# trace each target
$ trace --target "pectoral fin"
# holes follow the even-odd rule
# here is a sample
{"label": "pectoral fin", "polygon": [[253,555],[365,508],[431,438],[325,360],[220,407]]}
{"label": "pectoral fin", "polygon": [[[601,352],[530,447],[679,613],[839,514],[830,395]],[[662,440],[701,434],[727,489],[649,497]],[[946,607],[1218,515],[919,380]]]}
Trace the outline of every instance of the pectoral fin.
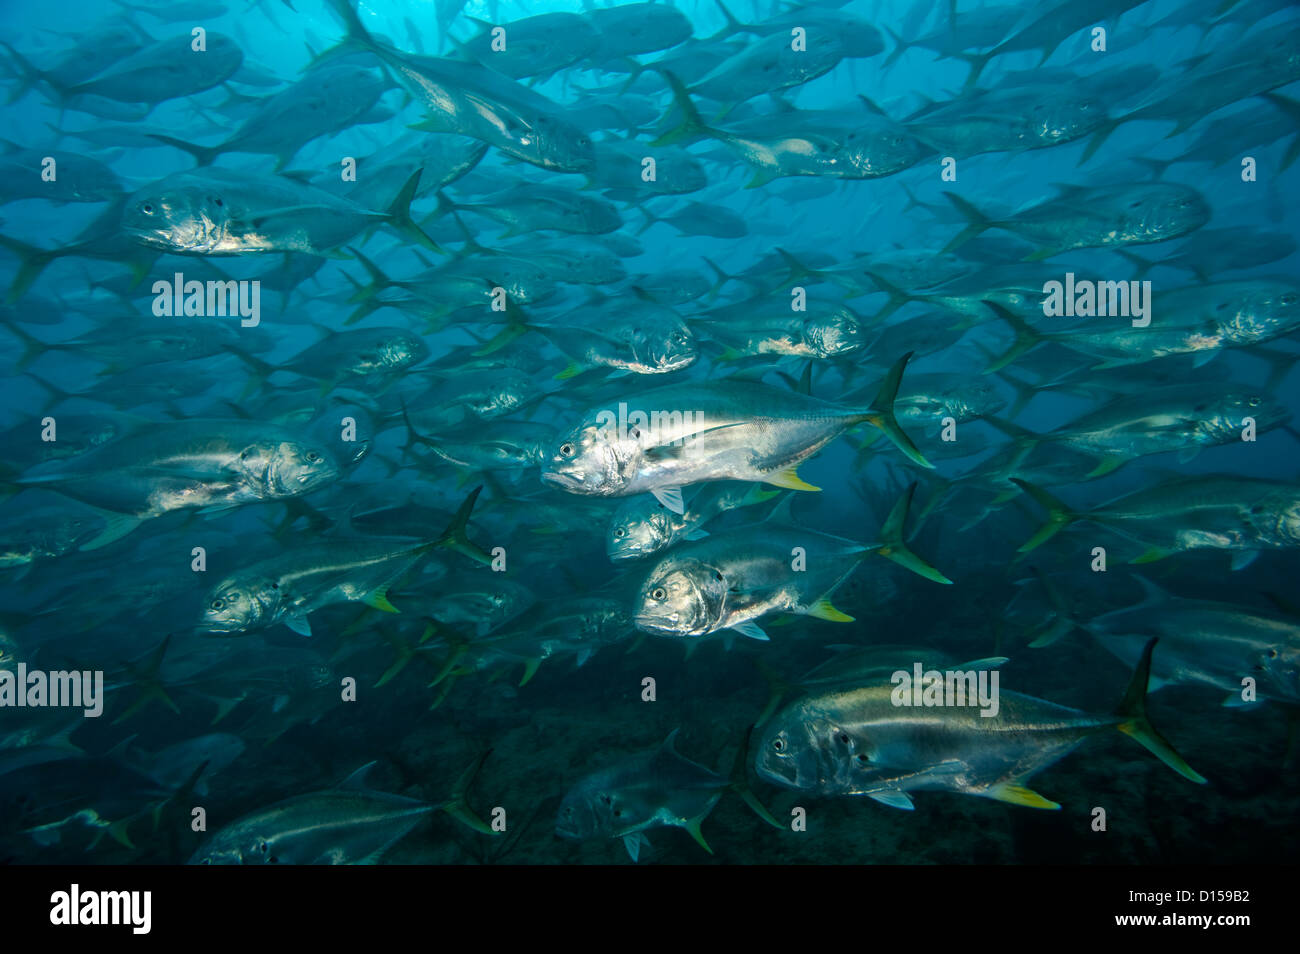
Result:
{"label": "pectoral fin", "polygon": [[700,828],[703,818],[696,818],[686,822],[683,826],[691,835],[696,842],[709,854],[713,854],[713,851],[706,841]]}
{"label": "pectoral fin", "polygon": [[819,619],[837,622],[852,622],[856,619],[840,611],[833,606],[828,599],[823,598],[818,600],[811,606],[806,615]]}
{"label": "pectoral fin", "polygon": [[1007,783],[1003,783],[989,789],[984,794],[989,798],[1011,804],[1040,809],[1059,810],[1061,806],[1057,803],[1051,801],[1024,786]]}
{"label": "pectoral fin", "polygon": [[1259,551],[1255,550],[1238,550],[1231,553],[1230,562],[1230,567],[1232,571],[1239,571],[1251,565],[1259,557]]}
{"label": "pectoral fin", "polygon": [[639,832],[623,836],[624,845],[631,859],[635,864],[638,860],[640,850],[643,845],[649,848],[649,841],[643,833]]}
{"label": "pectoral fin", "polygon": [[803,480],[797,475],[797,465],[773,472],[764,477],[765,482],[788,489],[804,491],[820,491],[822,488],[809,484]]}
{"label": "pectoral fin", "polygon": [[285,617],[280,621],[288,628],[302,636],[310,637],[312,633],[310,625],[306,616],[300,616],[296,617]]}
{"label": "pectoral fin", "polygon": [[736,624],[729,628],[749,638],[761,641],[769,641],[769,638],[762,628],[755,623],[751,621]]}
{"label": "pectoral fin", "polygon": [[905,792],[897,791],[880,791],[865,793],[872,799],[893,808],[904,810],[914,810],[914,804],[911,798]]}
{"label": "pectoral fin", "polygon": [[387,594],[388,585],[384,585],[371,592],[362,600],[365,604],[381,611],[395,614],[400,612],[389,600]]}
{"label": "pectoral fin", "polygon": [[663,487],[652,489],[652,494],[665,508],[679,515],[684,515],[685,511],[681,487]]}

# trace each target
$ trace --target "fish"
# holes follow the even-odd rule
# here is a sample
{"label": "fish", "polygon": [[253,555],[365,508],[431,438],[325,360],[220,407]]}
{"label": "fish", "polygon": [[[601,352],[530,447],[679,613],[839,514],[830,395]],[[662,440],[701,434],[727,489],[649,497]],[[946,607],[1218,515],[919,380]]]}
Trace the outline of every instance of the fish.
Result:
{"label": "fish", "polygon": [[1093,456],[1098,465],[1083,476],[1086,480],[1100,477],[1141,456],[1176,451],[1183,462],[1190,460],[1203,448],[1239,441],[1251,425],[1260,433],[1287,422],[1290,413],[1264,393],[1234,388],[1214,388],[1198,385],[1167,388],[1115,400],[1072,421],[1049,434],[1036,435],[999,420],[993,423],[1026,446],[1045,442]]}
{"label": "fish", "polygon": [[666,74],[681,121],[659,136],[652,144],[664,145],[706,137],[717,140],[756,169],[746,188],[758,188],[778,178],[789,176],[818,176],[847,179],[869,179],[890,176],[911,167],[932,151],[898,124],[870,111],[799,110],[780,112],[733,123],[724,128],[707,124],[690,99],[690,92],[672,72]]}
{"label": "fish", "polygon": [[1203,196],[1190,186],[1170,183],[1141,184],[1097,187],[1061,186],[1058,197],[1027,206],[1001,219],[992,219],[962,197],[950,192],[944,194],[970,224],[943,249],[948,253],[990,228],[1003,228],[1039,244],[1024,260],[1042,260],[1072,249],[1096,247],[1112,248],[1166,241],[1195,231],[1209,221],[1211,211]]}
{"label": "fish", "polygon": [[385,211],[369,211],[324,191],[287,178],[263,177],[228,169],[208,168],[163,178],[136,191],[127,200],[119,223],[123,233],[143,245],[175,254],[201,256],[233,256],[274,252],[299,252],[318,256],[347,243],[360,233],[379,224],[390,224],[434,252],[441,249],[411,220],[409,204],[418,186],[420,173],[416,171]]}
{"label": "fish", "polygon": [[206,32],[203,49],[195,49],[195,40],[188,32],[155,42],[114,61],[108,68],[77,82],[69,83],[50,73],[33,72],[64,101],[72,100],[74,104],[82,97],[96,97],[123,103],[157,104],[169,99],[189,96],[215,86],[232,77],[243,63],[243,51],[233,38],[217,32]]}
{"label": "fish", "polygon": [[1141,565],[1194,549],[1230,550],[1233,570],[1242,569],[1264,550],[1300,546],[1300,493],[1293,483],[1229,475],[1204,475],[1177,478],[1128,493],[1090,511],[1073,510],[1042,488],[1016,477],[1011,480],[1048,512],[1048,521],[1018,549],[1021,554],[1032,551],[1072,523],[1087,520],[1108,528],[1147,548],[1130,562]]}
{"label": "fish", "polygon": [[764,502],[778,496],[779,492],[731,482],[701,486],[685,503],[685,512],[677,515],[652,497],[637,496],[625,501],[611,517],[605,539],[607,556],[613,561],[645,558],[673,546],[677,541],[701,539],[709,534],[704,528],[710,521],[724,513]]}
{"label": "fish", "polygon": [[1300,314],[1300,286],[1287,279],[1256,278],[1165,290],[1159,300],[1161,316],[1148,314],[1149,324],[1113,323],[1055,332],[1032,326],[1016,313],[996,302],[985,302],[987,309],[1011,326],[1015,335],[1012,346],[990,363],[985,373],[997,371],[1043,342],[1053,342],[1098,359],[1093,370],[1139,364],[1172,355],[1193,354],[1199,367],[1226,350],[1265,342],[1294,331]]}
{"label": "fish", "polygon": [[596,50],[600,42],[600,33],[592,21],[577,13],[551,12],[496,24],[480,19],[474,20],[481,28],[479,33],[465,41],[453,40],[459,52],[490,68],[517,79],[535,76],[548,76],[585,59]]}
{"label": "fish", "polygon": [[206,598],[199,627],[204,632],[233,636],[279,624],[307,637],[313,634],[308,615],[334,602],[361,601],[387,612],[400,612],[388,599],[388,588],[421,557],[435,549],[448,548],[490,565],[492,559],[466,536],[466,528],[481,486],[466,498],[452,521],[439,537],[414,543],[408,539],[350,539],[311,544],[256,563],[220,581]]}
{"label": "fish", "polygon": [[205,865],[300,864],[372,864],[430,814],[441,810],[476,831],[491,834],[493,830],[474,814],[464,797],[486,754],[459,779],[451,797],[441,804],[429,804],[421,800],[365,788],[365,776],[375,763],[368,763],[333,788],[293,796],[239,818],[219,830],[190,857],[188,864]]}
{"label": "fish", "polygon": [[41,486],[101,508],[144,519],[177,509],[200,507],[226,507],[252,501],[278,499],[308,493],[338,478],[341,472],[336,456],[322,445],[306,441],[282,428],[241,422],[193,420],[161,423],[137,430],[69,460],[37,465],[15,480],[21,486]]}
{"label": "fish", "polygon": [[986,718],[984,709],[968,705],[943,705],[902,708],[895,700],[902,689],[893,679],[872,682],[860,687],[809,694],[781,708],[761,730],[755,745],[755,774],[765,781],[813,795],[864,795],[892,808],[913,809],[912,791],[941,790],[987,798],[1019,806],[1053,810],[1062,807],[1027,787],[1029,777],[1066,756],[1089,737],[1116,729],[1134,739],[1178,774],[1199,785],[1206,782],[1150,724],[1144,704],[1155,639],[1150,639],[1122,702],[1113,715],[1095,715],[1018,693],[1001,690],[996,714]]}
{"label": "fish", "polygon": [[1133,665],[1152,635],[1160,640],[1160,651],[1153,655],[1149,687],[1152,693],[1170,685],[1194,686],[1226,693],[1221,705],[1234,708],[1252,704],[1249,700],[1293,706],[1300,702],[1300,627],[1293,616],[1240,604],[1175,596],[1143,576],[1135,576],[1145,595],[1139,603],[1095,615],[1068,607],[1056,583],[1037,570],[1054,614],[1029,645],[1035,649],[1053,645],[1077,627],[1126,664]]}
{"label": "fish", "polygon": [[788,519],[772,518],[758,525],[677,547],[648,573],[638,592],[635,618],[638,629],[661,636],[698,638],[726,629],[763,642],[770,638],[757,621],[778,611],[836,622],[853,622],[853,618],[836,609],[829,598],[868,556],[880,555],[931,581],[948,585],[953,582],[907,547],[903,529],[916,485],[912,484],[894,506],[881,529],[879,544],[865,544],[792,525]]}
{"label": "fish", "polygon": [[565,794],[558,809],[555,830],[559,837],[574,840],[621,839],[634,864],[649,841],[643,832],[656,827],[677,827],[685,829],[706,852],[713,854],[699,827],[727,790],[736,790],[759,816],[775,828],[783,828],[749,790],[744,778],[746,760],[744,747],[730,780],[679,755],[674,744],[679,731],[675,729],[658,748],[631,755],[576,782]]}
{"label": "fish", "polygon": [[599,408],[584,414],[582,423],[568,432],[542,466],[541,478],[572,493],[602,496],[625,496],[648,491],[675,513],[684,513],[680,487],[707,480],[729,479],[763,482],[790,489],[816,490],[797,476],[797,466],[849,427],[863,421],[883,430],[907,457],[923,466],[930,466],[894,419],[892,405],[910,353],[895,363],[869,408],[853,409],[751,382],[720,381],[705,385],[672,385],[641,394],[634,409],[645,420],[633,423],[625,435],[617,432],[617,412]]}
{"label": "fish", "polygon": [[193,155],[199,166],[210,166],[216,157],[232,152],[266,153],[277,157],[277,170],[288,164],[302,146],[320,136],[346,128],[370,110],[389,87],[373,70],[346,64],[327,65],[307,74],[303,79],[279,93],[259,101],[256,112],[241,124],[239,129],[221,143],[209,146],[199,145],[171,136],[154,134],[153,139]]}
{"label": "fish", "polygon": [[555,171],[585,173],[595,168],[595,150],[589,136],[563,118],[562,109],[541,95],[488,68],[454,60],[406,54],[374,39],[362,24],[350,0],[331,0],[330,6],[347,27],[347,37],[329,56],[359,50],[368,50],[389,66],[400,83],[428,109],[428,118],[419,128],[430,132],[459,134],[477,139],[517,159]]}

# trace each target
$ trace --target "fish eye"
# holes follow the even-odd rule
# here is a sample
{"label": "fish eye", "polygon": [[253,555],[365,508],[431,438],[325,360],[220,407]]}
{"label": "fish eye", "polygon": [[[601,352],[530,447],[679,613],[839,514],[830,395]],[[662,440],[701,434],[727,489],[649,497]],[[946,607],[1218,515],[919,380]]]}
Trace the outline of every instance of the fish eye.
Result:
{"label": "fish eye", "polygon": [[224,201],[219,197],[214,197],[213,202],[218,207],[224,207]]}
{"label": "fish eye", "polygon": [[869,757],[864,753],[860,753],[856,756],[856,760],[861,764],[865,764],[869,762]]}
{"label": "fish eye", "polygon": [[778,738],[773,741],[773,747],[775,751],[780,752],[785,751],[785,744],[782,739]]}
{"label": "fish eye", "polygon": [[621,539],[626,536],[626,530],[622,527],[617,527],[614,532],[614,537],[617,539]]}
{"label": "fish eye", "polygon": [[222,598],[215,598],[210,605],[212,610],[219,611],[225,607],[226,603]]}
{"label": "fish eye", "polygon": [[1268,658],[1273,659],[1277,658],[1279,654],[1277,648],[1270,648],[1268,652]]}
{"label": "fish eye", "polygon": [[1282,296],[1281,300],[1284,305],[1293,305],[1298,301],[1298,296],[1294,293],[1287,293]]}
{"label": "fish eye", "polygon": [[154,211],[152,204],[146,203],[141,206],[141,210],[147,215],[152,215]]}
{"label": "fish eye", "polygon": [[573,457],[575,452],[574,446],[570,441],[560,445],[559,452],[562,457],[569,458]]}
{"label": "fish eye", "polygon": [[665,588],[661,586],[662,587],[656,587],[651,593],[651,598],[657,601],[662,601],[666,599],[666,592]]}
{"label": "fish eye", "polygon": [[309,451],[306,455],[306,460],[312,463],[320,462],[321,456],[317,452],[313,451]]}
{"label": "fish eye", "polygon": [[269,847],[266,841],[264,840],[260,842],[258,847],[261,852],[264,853],[268,852]]}
{"label": "fish eye", "polygon": [[840,731],[837,736],[838,740],[841,744],[848,745],[850,741],[850,737],[846,732]]}

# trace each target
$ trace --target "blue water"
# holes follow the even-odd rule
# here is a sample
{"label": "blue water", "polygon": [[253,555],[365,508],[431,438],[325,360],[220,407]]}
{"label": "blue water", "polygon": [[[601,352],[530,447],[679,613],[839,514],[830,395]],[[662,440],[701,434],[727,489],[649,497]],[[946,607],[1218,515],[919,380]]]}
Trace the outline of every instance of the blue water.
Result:
{"label": "blue water", "polygon": [[[438,298],[379,309],[350,324],[356,288],[369,280],[355,249],[400,282],[469,249],[427,182],[411,214],[444,250],[437,255],[383,224],[315,254],[147,255],[122,236],[112,201],[63,203],[11,195],[0,210],[0,236],[56,252],[91,233],[91,248],[54,258],[26,288],[12,243],[0,258],[0,285],[12,289],[3,316],[5,488],[0,528],[6,547],[82,504],[32,476],[67,474],[48,460],[47,417],[80,436],[96,421],[136,436],[165,421],[260,422],[325,441],[342,463],[340,478],[299,498],[199,509],[178,506],[101,547],[72,546],[0,569],[0,667],[104,672],[104,711],[0,708],[0,858],[13,862],[183,863],[221,828],[283,799],[329,787],[372,760],[371,788],[440,803],[479,754],[491,749],[467,796],[477,814],[506,828],[488,836],[436,814],[381,855],[388,863],[631,863],[618,839],[562,840],[553,833],[559,798],[589,771],[657,745],[675,728],[680,753],[723,774],[769,697],[772,672],[791,684],[843,645],[910,644],[963,660],[1006,655],[1002,687],[1098,714],[1114,709],[1132,670],[1078,630],[1047,648],[1028,648],[1050,610],[1031,566],[1044,572],[1086,619],[1139,602],[1142,574],[1178,598],[1214,599],[1269,613],[1295,613],[1296,550],[1279,546],[1237,571],[1215,546],[1132,566],[1144,548],[1091,523],[1068,528],[1025,559],[1016,550],[1042,522],[1042,508],[1019,495],[968,529],[986,496],[936,496],[1013,439],[978,418],[997,414],[1044,435],[1117,397],[1179,384],[1238,385],[1292,410],[1300,397],[1287,335],[1197,364],[1185,355],[1098,374],[1092,391],[1048,387],[1017,407],[1018,384],[1071,372],[1082,385],[1094,360],[1076,351],[1032,352],[991,376],[985,369],[1013,341],[1005,323],[988,318],[938,341],[932,301],[890,302],[859,270],[856,285],[791,274],[777,248],[813,269],[856,261],[927,262],[966,225],[942,194],[952,191],[992,216],[1051,198],[1061,184],[1089,187],[1156,181],[1151,160],[1170,160],[1158,180],[1194,188],[1211,207],[1206,229],[1297,237],[1296,123],[1269,143],[1222,141],[1218,164],[1185,157],[1212,124],[1237,117],[1246,131],[1275,121],[1276,104],[1247,96],[1171,135],[1172,121],[1124,122],[1084,161],[1090,136],[1042,149],[961,156],[947,181],[938,151],[883,179],[782,178],[747,189],[755,171],[713,139],[686,145],[707,173],[704,189],[673,197],[613,196],[622,227],[603,236],[525,229],[515,238],[485,214],[459,212],[477,243],[527,259],[542,240],[573,247],[635,237],[640,247],[617,249],[626,278],[584,286],[549,264],[554,293],[524,310],[531,325],[620,319],[652,276],[673,268],[696,273],[702,294],[668,302],[695,333],[700,355],[688,369],[650,376],[595,368],[564,378],[572,340],[533,332],[504,344],[499,312],[450,312]],[[969,456],[948,453],[937,416],[902,424],[936,468],[922,469],[863,427],[836,438],[798,470],[820,493],[797,494],[797,525],[870,544],[901,490],[917,480],[908,544],[955,582],[944,588],[875,559],[863,563],[833,597],[851,624],[776,613],[764,620],[768,642],[720,632],[700,641],[635,632],[634,595],[656,560],[611,564],[604,532],[622,498],[583,497],[539,480],[539,460],[511,470],[456,464],[409,442],[400,413],[442,407],[451,422],[425,436],[472,445],[501,422],[534,421],[554,430],[546,456],[584,413],[667,383],[715,381],[739,369],[786,389],[807,364],[799,357],[725,361],[700,322],[722,304],[787,302],[793,285],[808,287],[811,312],[844,304],[864,323],[867,347],[814,365],[812,395],[867,404],[904,334],[915,353],[902,378],[993,390],[997,405],[955,425]],[[806,808],[807,831],[773,831],[730,794],[703,823],[712,856],[681,831],[651,830],[640,863],[1169,863],[1294,857],[1297,780],[1289,738],[1297,696],[1228,709],[1216,689],[1175,684],[1150,697],[1150,717],[1209,783],[1194,786],[1115,733],[1099,737],[1033,777],[1033,788],[1063,807],[1049,812],[947,793],[920,792],[910,813],[866,799],[791,792],[749,774],[751,788],[781,821]],[[59,150],[107,164],[128,207],[156,180],[194,167],[183,151],[139,142],[146,132],[212,145],[226,139],[260,99],[289,86],[344,30],[321,2],[229,1],[166,17],[91,1],[7,10],[4,41],[43,70],[100,25],[126,25],[153,39],[184,38],[194,26],[234,38],[244,62],[231,82],[114,119],[90,113],[46,81],[24,87],[11,57],[4,119],[7,156]],[[482,483],[469,535],[506,558],[500,575],[455,553],[435,552],[389,590],[398,615],[340,600],[310,613],[310,637],[279,624],[221,637],[198,631],[214,585],[258,560],[359,535],[436,538],[468,492]],[[1227,56],[1267,37],[1300,48],[1295,10],[1269,3],[1253,14],[1154,0],[1106,21],[1106,52],[1091,49],[1091,29],[1070,29],[1046,61],[1039,96],[1068,70],[1084,84],[1151,66],[1168,93],[1206,57]],[[946,8],[857,1],[809,9],[887,27],[880,54],[841,61],[822,77],[704,116],[719,127],[782,109],[867,109],[863,95],[897,121],[961,93],[971,67],[915,45],[886,66],[897,37],[915,41],[945,26]],[[259,327],[228,317],[169,317],[183,335],[200,322],[224,323],[231,344],[275,372],[263,380],[229,346],[190,360],[99,359],[78,341],[152,326],[153,284],[177,274],[262,281]],[[564,606],[603,604],[622,613],[611,637],[558,626],[569,643],[525,680],[526,658],[509,657],[442,681],[460,639],[487,640],[492,627],[442,619],[426,608],[472,587],[522,587],[538,600],[504,625],[525,636]],[[1154,453],[1086,483],[1087,465],[1050,486],[1078,510],[1191,474],[1224,474],[1296,484],[1300,461],[1295,432],[1279,425],[1195,454]],[[337,197],[351,194],[337,174],[341,157],[362,157],[360,173],[412,143],[425,110],[394,83],[368,119],[304,143],[285,165]],[[584,91],[608,91],[612,107],[649,112],[636,128],[584,126],[596,143],[634,137],[643,148],[677,120],[665,82],[650,70],[618,96],[629,74],[582,61],[530,84],[566,115]],[[392,376],[321,379],[283,365],[332,333],[383,326],[405,327],[429,353]],[[995,229],[959,250],[971,271],[1017,268],[1031,286],[1066,274],[1118,282],[1140,276],[1116,249],[1083,248],[1023,264],[1033,246]],[[443,186],[444,202],[492,204],[495,187],[523,183],[580,189],[588,178],[518,162],[492,145],[470,173]],[[363,24],[410,54],[453,55],[432,2],[365,4]],[[738,214],[747,234],[723,239],[644,222],[642,204],[662,219],[694,201]],[[583,3],[469,3],[451,15],[451,35],[468,40],[477,25],[587,7]],[[1199,283],[1194,272],[1163,266],[1195,233],[1126,250],[1150,262],[1156,325],[1163,293]],[[182,787],[203,756],[164,758],[159,752],[215,733],[238,755],[203,772],[201,792]],[[1212,281],[1295,280],[1299,258],[1292,252],[1205,275]],[[995,92],[1043,59],[1037,49],[993,57],[979,83]],[[727,25],[714,2],[676,4],[702,41]],[[502,414],[470,402],[469,382],[496,385],[524,402]],[[273,178],[274,157],[230,151],[215,166]],[[728,513],[708,528],[713,539],[764,518],[767,504]],[[367,453],[353,465],[337,441],[340,419],[355,417]],[[1113,119],[1142,104],[1145,90],[1124,88],[1101,99]],[[738,0],[726,6],[746,24],[776,17],[777,5]],[[1055,332],[1124,318],[1039,319],[1033,327]],[[151,808],[181,787],[182,798],[155,827]],[[1110,547],[1105,574],[1089,569],[1093,546]],[[488,340],[504,345],[468,369],[472,351]],[[1105,836],[1090,828],[1097,806],[1113,820]],[[191,807],[205,808],[206,831],[191,830]],[[1241,159],[1254,157],[1258,178],[1243,182]],[[364,52],[346,60],[373,70],[379,61]],[[137,464],[98,451],[120,471]]]}

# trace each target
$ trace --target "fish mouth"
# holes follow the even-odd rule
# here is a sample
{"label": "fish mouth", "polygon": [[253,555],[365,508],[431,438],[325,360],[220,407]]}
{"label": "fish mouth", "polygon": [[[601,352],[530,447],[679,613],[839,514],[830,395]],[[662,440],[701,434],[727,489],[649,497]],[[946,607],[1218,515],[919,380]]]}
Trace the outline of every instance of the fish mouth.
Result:
{"label": "fish mouth", "polygon": [[797,761],[788,759],[775,759],[765,752],[756,761],[754,766],[755,774],[765,781],[792,789],[799,789],[799,766]]}
{"label": "fish mouth", "polygon": [[565,489],[574,489],[582,486],[582,482],[581,478],[561,472],[543,469],[540,476],[543,482],[555,485]]}
{"label": "fish mouth", "polygon": [[637,614],[633,617],[636,628],[646,632],[663,635],[681,635],[680,631],[672,626],[672,622],[666,622],[662,617],[652,616],[645,614]]}

